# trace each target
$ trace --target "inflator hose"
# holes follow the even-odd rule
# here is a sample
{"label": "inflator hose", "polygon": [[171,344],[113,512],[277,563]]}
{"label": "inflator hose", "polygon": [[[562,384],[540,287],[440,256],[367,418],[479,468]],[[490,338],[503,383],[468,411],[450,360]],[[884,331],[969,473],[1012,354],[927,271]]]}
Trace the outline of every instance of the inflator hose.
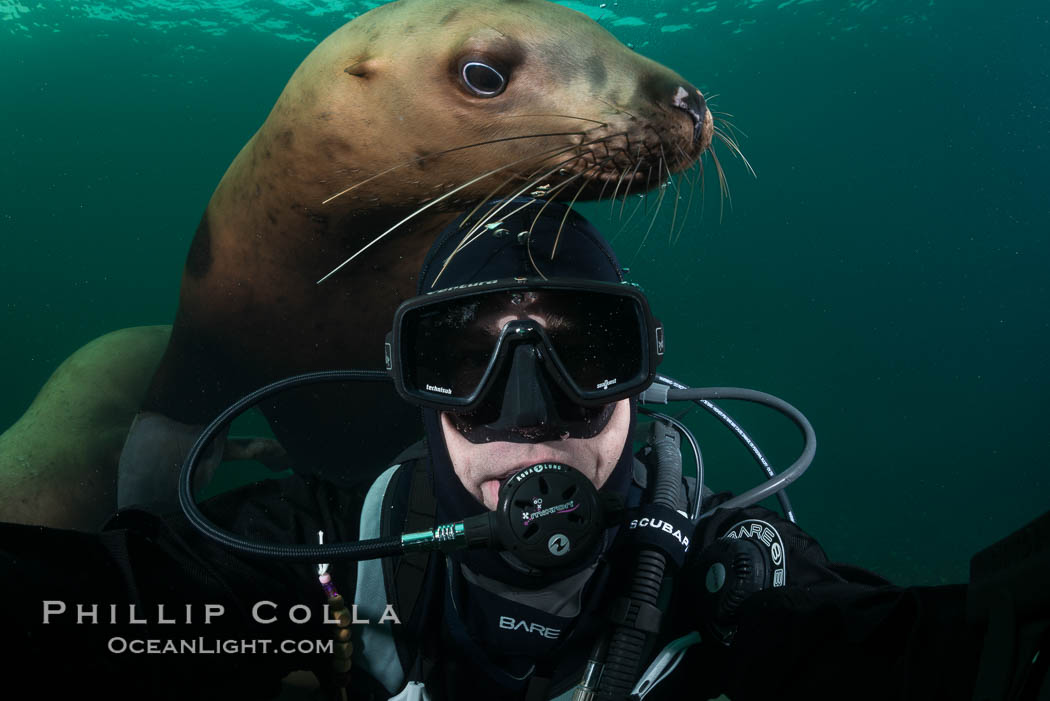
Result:
{"label": "inflator hose", "polygon": [[[748,433],[722,408],[707,399],[700,399],[693,402],[709,412],[731,430],[748,450],[768,478],[773,479],[777,476],[768,459]],[[775,493],[786,518],[793,523],[797,522],[794,511],[787,493],[786,489],[782,488]],[[666,375],[656,375],[656,382],[681,390],[688,390],[690,387]],[[699,517],[700,495],[698,489],[691,517],[694,521]],[[689,438],[695,454],[698,451],[694,441],[687,429],[685,435]],[[698,483],[702,484],[703,480],[698,478]],[[702,459],[698,457],[698,463],[702,463]]]}
{"label": "inflator hose", "polygon": [[[621,700],[627,698],[636,683],[642,655],[645,651],[647,631],[637,626],[638,614],[642,607],[656,607],[661,590],[666,562],[666,555],[654,549],[646,548],[639,552],[635,571],[630,590],[627,612],[624,620],[613,628],[597,693],[598,699]],[[650,441],[656,462],[652,504],[675,510],[680,510],[679,498],[681,486],[681,456],[678,433],[668,425],[655,420],[650,426]]]}

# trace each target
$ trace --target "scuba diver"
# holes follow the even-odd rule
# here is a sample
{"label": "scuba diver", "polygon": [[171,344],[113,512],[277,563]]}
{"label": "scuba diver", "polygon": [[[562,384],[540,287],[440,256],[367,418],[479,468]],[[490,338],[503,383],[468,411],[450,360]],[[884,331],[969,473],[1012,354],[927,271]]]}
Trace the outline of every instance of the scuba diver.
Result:
{"label": "scuba diver", "polygon": [[[181,515],[132,508],[119,512],[99,535],[6,524],[0,528],[2,670],[31,680],[38,696],[94,691],[117,697],[266,699],[281,692],[281,680],[295,670],[311,670],[329,699],[631,699],[900,698],[971,698],[985,628],[966,619],[966,585],[901,588],[859,568],[830,562],[817,542],[796,525],[782,488],[810,464],[815,444],[808,421],[787,404],[756,391],[690,391],[656,370],[665,352],[663,330],[640,289],[628,282],[610,247],[590,223],[561,204],[522,199],[502,203],[498,217],[455,222],[437,239],[418,278],[418,296],[400,305],[385,345],[387,373],[335,372],[296,377],[251,394],[215,420],[192,451],[180,483]],[[401,397],[421,408],[424,439],[396,459],[364,495],[349,493],[315,476],[298,475],[242,487],[197,505],[189,485],[209,440],[245,409],[281,390],[327,380],[376,380],[390,375]],[[641,421],[644,403],[720,397],[761,401],[787,414],[803,431],[807,446],[794,465],[744,495],[716,494],[705,488],[697,446],[697,477],[682,477],[681,439],[695,440],[673,417]],[[775,493],[787,509],[783,517],[754,503]]]}

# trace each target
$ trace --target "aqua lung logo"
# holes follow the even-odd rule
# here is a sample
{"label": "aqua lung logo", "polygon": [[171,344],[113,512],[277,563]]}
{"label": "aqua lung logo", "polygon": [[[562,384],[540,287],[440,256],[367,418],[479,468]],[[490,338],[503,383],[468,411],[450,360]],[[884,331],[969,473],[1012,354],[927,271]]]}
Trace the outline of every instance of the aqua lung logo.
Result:
{"label": "aqua lung logo", "polygon": [[545,471],[565,471],[561,466],[554,464],[537,464],[514,475],[511,479],[514,483],[518,483],[530,475]]}
{"label": "aqua lung logo", "polygon": [[772,525],[764,521],[756,519],[751,519],[734,524],[725,534],[723,538],[745,538],[750,539],[765,548],[769,554],[773,569],[772,586],[777,587],[785,586],[786,581],[786,554],[783,542],[779,533]]}
{"label": "aqua lung logo", "polygon": [[548,549],[551,554],[559,557],[569,552],[570,548],[570,540],[563,534],[559,533],[552,536],[551,537],[548,542]]}

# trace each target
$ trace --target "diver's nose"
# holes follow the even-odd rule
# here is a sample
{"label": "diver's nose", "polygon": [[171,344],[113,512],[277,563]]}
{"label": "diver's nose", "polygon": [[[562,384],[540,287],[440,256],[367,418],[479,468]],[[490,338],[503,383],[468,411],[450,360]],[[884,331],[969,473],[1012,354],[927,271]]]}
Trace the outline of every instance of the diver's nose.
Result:
{"label": "diver's nose", "polygon": [[693,144],[696,145],[703,137],[703,131],[707,118],[708,109],[704,98],[698,89],[687,83],[676,86],[672,101],[673,106],[686,112],[693,121]]}

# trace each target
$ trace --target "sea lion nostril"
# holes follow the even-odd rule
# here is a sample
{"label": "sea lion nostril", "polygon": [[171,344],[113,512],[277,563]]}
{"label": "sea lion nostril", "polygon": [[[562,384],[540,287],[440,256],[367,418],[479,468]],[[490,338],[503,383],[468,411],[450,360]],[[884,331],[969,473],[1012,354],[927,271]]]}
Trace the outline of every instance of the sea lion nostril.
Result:
{"label": "sea lion nostril", "polygon": [[678,85],[671,102],[675,107],[684,111],[693,119],[693,140],[694,144],[701,140],[707,111],[706,101],[698,89],[691,86]]}

